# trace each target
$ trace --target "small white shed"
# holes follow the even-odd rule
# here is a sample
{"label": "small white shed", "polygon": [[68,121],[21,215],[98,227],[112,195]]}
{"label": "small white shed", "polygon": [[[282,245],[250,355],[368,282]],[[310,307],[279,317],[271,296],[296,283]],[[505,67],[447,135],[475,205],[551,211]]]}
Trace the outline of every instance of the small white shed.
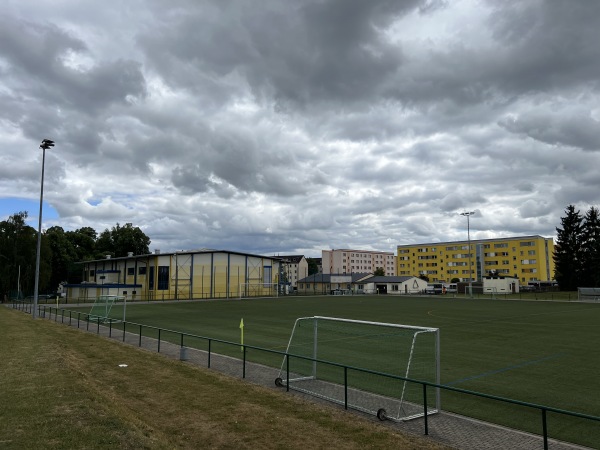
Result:
{"label": "small white shed", "polygon": [[483,293],[490,294],[500,294],[519,293],[519,281],[517,278],[505,277],[484,277],[483,280]]}

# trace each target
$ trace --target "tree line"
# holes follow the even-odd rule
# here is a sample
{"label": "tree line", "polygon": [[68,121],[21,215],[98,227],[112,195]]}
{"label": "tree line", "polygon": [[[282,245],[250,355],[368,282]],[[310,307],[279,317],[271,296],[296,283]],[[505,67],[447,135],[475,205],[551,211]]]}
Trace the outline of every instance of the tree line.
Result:
{"label": "tree line", "polygon": [[555,270],[555,279],[558,283],[561,290],[575,290],[579,287],[600,287],[600,217],[598,208],[591,206],[583,217],[574,205],[569,205],[565,211],[566,215],[561,218],[561,227],[556,227],[557,235],[554,254]]}
{"label": "tree line", "polygon": [[[75,263],[87,260],[100,259],[108,255],[115,257],[127,256],[129,251],[137,255],[149,253],[150,240],[141,229],[127,222],[123,227],[118,223],[113,227],[98,234],[92,227],[83,227],[73,231],[64,231],[62,227],[54,226],[42,232],[41,241],[39,283],[39,293],[47,293],[55,291],[60,283],[64,281],[75,283],[82,281],[81,265]],[[14,297],[20,292],[32,296],[34,288],[37,245],[37,230],[25,223],[29,212],[23,211],[14,214],[0,223],[0,294]]]}

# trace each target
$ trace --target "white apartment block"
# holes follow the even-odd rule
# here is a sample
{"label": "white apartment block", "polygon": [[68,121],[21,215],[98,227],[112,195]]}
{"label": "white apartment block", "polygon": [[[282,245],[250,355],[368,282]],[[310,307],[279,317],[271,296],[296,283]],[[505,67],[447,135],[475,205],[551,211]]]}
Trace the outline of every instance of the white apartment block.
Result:
{"label": "white apartment block", "polygon": [[324,274],[341,274],[364,273],[372,273],[379,267],[384,268],[386,276],[396,276],[396,259],[393,252],[383,252],[363,250],[341,249],[335,249],[333,250],[322,250],[322,266]]}
{"label": "white apartment block", "polygon": [[304,278],[308,276],[308,263],[304,255],[285,255],[280,257],[283,263],[283,269],[285,273],[287,280],[292,287],[297,287],[297,283],[298,279]]}

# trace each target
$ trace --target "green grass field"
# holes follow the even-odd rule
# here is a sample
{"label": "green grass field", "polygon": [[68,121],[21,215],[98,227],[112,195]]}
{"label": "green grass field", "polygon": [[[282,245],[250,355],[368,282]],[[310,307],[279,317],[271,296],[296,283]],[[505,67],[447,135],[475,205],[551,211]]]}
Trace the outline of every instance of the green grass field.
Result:
{"label": "green grass field", "polygon": [[[288,297],[276,299],[263,299],[127,305],[127,321],[236,342],[240,340],[240,319],[244,320],[244,344],[285,351],[294,322],[299,317],[315,315],[441,328],[441,382],[455,387],[592,415],[600,416],[600,383],[597,375],[600,370],[600,305],[579,303],[476,300],[453,298],[416,298],[383,296],[323,297]],[[443,409],[535,432],[541,433],[540,415],[525,408],[442,391]],[[568,418],[549,413],[548,422],[551,436],[588,445],[600,442],[600,423]],[[121,306],[113,306],[112,316],[122,318]]]}

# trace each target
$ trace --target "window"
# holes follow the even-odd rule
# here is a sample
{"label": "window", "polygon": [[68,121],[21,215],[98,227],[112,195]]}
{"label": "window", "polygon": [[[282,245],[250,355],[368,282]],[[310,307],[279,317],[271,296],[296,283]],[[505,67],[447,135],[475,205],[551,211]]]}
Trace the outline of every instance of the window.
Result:
{"label": "window", "polygon": [[129,276],[133,276],[135,273],[135,269],[134,267],[131,267],[127,268],[127,275]]}
{"label": "window", "polygon": [[495,245],[494,243],[494,248],[508,248],[508,243],[496,243]]}
{"label": "window", "polygon": [[154,266],[150,266],[149,277],[148,281],[149,285],[149,289],[152,290],[154,289],[154,274],[155,276]]}
{"label": "window", "polygon": [[145,266],[141,266],[139,267],[138,268],[138,275],[146,275],[146,273],[147,267]]}
{"label": "window", "polygon": [[526,246],[535,246],[535,241],[523,241],[525,242],[520,242],[520,245],[521,247]]}
{"label": "window", "polygon": [[265,286],[265,288],[268,283],[271,283],[272,277],[272,266],[263,266],[263,282]]}
{"label": "window", "polygon": [[95,275],[95,270],[90,270],[89,273],[90,278],[93,278]]}
{"label": "window", "polygon": [[169,288],[169,266],[159,266],[158,269],[158,277],[157,290],[168,290]]}

